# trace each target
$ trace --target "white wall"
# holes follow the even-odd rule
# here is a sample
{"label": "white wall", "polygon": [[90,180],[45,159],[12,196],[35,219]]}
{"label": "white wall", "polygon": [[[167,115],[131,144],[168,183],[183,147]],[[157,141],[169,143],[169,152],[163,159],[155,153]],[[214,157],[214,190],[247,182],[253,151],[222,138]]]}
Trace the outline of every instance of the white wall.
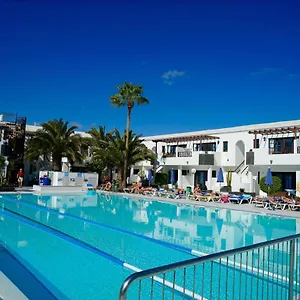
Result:
{"label": "white wall", "polygon": [[[222,166],[233,167],[238,165],[244,158],[246,152],[252,149],[253,143],[253,135],[249,134],[247,130],[243,132],[229,133],[224,133],[216,135],[220,139],[210,140],[203,140],[201,143],[216,142],[216,152],[210,151],[206,152],[209,154],[215,154],[214,165],[217,166]],[[167,157],[163,162],[162,157],[162,146],[164,145],[167,152],[167,145],[175,145],[178,143],[158,143],[158,159],[161,163],[169,166],[180,165],[199,165],[199,154],[204,154],[204,151],[192,151],[192,157],[178,157],[176,154],[176,157]],[[241,153],[240,149],[235,146],[238,141],[243,141],[245,146],[244,153]],[[193,143],[199,143],[199,141],[195,141],[193,142],[179,143],[178,146],[181,144],[187,144],[187,149],[193,150]],[[155,146],[154,142],[147,141],[144,142],[147,147],[151,149]],[[228,142],[228,152],[223,152],[223,144],[224,140]]]}
{"label": "white wall", "polygon": [[186,188],[187,186],[191,186],[193,189],[194,185],[194,176],[191,172],[191,170],[188,175],[182,176],[182,186],[179,187],[182,188]]}
{"label": "white wall", "polygon": [[260,144],[258,149],[253,149],[254,155],[254,161],[255,165],[267,165],[271,164],[276,165],[299,165],[300,167],[300,154],[297,153],[297,147],[300,146],[300,140],[296,139],[294,142],[294,153],[292,154],[269,154],[269,139],[273,138],[277,138],[294,137],[294,134],[276,134],[272,135],[271,135],[263,137],[264,136],[258,135],[257,137],[259,140],[259,144]]}

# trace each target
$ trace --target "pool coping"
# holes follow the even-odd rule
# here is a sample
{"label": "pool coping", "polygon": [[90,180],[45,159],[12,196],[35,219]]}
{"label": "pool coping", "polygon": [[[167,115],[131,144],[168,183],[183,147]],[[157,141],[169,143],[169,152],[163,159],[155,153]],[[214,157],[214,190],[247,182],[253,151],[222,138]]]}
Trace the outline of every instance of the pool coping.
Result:
{"label": "pool coping", "polygon": [[174,199],[162,197],[152,196],[137,194],[132,194],[112,192],[102,191],[97,190],[97,194],[102,194],[120,196],[127,198],[135,198],[148,200],[155,201],[166,202],[176,204],[182,204],[201,207],[206,207],[220,209],[226,209],[246,212],[263,215],[280,216],[280,217],[300,219],[300,211],[280,210],[272,210],[259,207],[256,207],[252,204],[238,204],[228,203],[210,202],[198,201],[187,199]]}

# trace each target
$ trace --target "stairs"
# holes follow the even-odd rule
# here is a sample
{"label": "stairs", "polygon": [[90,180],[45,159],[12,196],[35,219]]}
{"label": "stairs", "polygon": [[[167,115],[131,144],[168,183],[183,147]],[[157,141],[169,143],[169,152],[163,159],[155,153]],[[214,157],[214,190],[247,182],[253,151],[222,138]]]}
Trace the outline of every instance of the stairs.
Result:
{"label": "stairs", "polygon": [[160,173],[163,168],[163,166],[159,165],[161,166],[157,166],[156,171],[156,173]]}
{"label": "stairs", "polygon": [[248,174],[248,170],[249,166],[247,165],[245,165],[245,160],[243,160],[236,168],[234,171],[236,173],[240,175],[242,175],[246,173],[247,176]]}
{"label": "stairs", "polygon": [[240,174],[240,173],[244,166],[245,160],[243,160],[236,168],[233,172],[238,173],[236,174]]}

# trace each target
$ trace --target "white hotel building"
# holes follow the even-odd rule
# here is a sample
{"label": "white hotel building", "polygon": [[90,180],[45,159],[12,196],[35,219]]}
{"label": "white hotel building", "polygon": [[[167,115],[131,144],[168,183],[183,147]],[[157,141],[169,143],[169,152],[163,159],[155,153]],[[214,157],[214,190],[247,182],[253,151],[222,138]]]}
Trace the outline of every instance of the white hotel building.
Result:
{"label": "white hotel building", "polygon": [[[290,189],[295,190],[300,180],[300,120],[242,126],[220,129],[207,130],[175,134],[170,134],[144,137],[147,147],[157,152],[158,161],[157,172],[170,172],[174,168],[178,187],[193,186],[198,183],[206,186],[208,190],[220,190],[220,184],[216,182],[218,170],[222,166],[224,173],[224,181],[221,185],[225,187],[227,171],[232,169],[232,191],[243,189],[248,192],[260,193],[258,182],[266,175],[267,169],[271,168],[273,176],[278,176],[282,182],[282,190]],[[146,169],[151,168],[150,163],[145,162],[133,167],[131,171],[131,181],[135,181],[140,167]]]}
{"label": "white hotel building", "polygon": [[[161,135],[144,137],[146,146],[157,153],[157,165],[153,166],[148,162],[143,162],[131,167],[130,182],[137,182],[139,170],[144,169],[146,173],[150,168],[158,172],[170,172],[174,169],[178,187],[184,188],[198,184],[205,185],[208,190],[217,190],[226,185],[226,174],[228,170],[232,170],[232,191],[243,189],[247,192],[260,193],[258,182],[266,173],[269,166],[273,174],[282,180],[282,190],[288,189],[297,190],[299,195],[300,171],[300,120],[271,123],[242,126],[221,129],[205,130],[194,132]],[[45,162],[42,158],[33,163],[25,162],[25,179],[29,180],[40,170],[46,170],[50,168],[50,161],[47,157]],[[217,181],[217,175],[219,167],[223,168],[225,182],[220,185]],[[42,127],[26,125],[26,136],[31,135]],[[76,172],[83,168],[85,164],[75,164]],[[68,163],[64,162],[63,166],[68,170]],[[87,136],[86,132],[78,132],[83,136]],[[0,144],[6,143],[3,137]]]}

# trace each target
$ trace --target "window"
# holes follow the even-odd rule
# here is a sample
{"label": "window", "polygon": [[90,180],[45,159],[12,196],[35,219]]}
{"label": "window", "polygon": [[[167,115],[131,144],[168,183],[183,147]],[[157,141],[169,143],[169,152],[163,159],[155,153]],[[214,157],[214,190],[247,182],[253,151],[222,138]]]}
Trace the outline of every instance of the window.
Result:
{"label": "window", "polygon": [[176,153],[177,145],[168,145],[167,148],[167,153],[164,155],[167,157],[175,157],[176,155]]}
{"label": "window", "polygon": [[165,151],[165,146],[162,146],[162,152],[164,155]]}
{"label": "window", "polygon": [[292,137],[288,137],[290,138],[275,138],[269,139],[269,154],[289,154],[294,153],[294,138]]}
{"label": "window", "polygon": [[228,141],[223,141],[223,152],[228,152]]}
{"label": "window", "polygon": [[212,143],[198,143],[193,145],[193,150],[196,151],[211,151],[215,152],[216,150],[216,143],[214,142],[210,142]]}
{"label": "window", "polygon": [[216,172],[214,169],[212,172],[212,178],[216,178],[217,177]]}
{"label": "window", "polygon": [[187,148],[187,144],[180,144],[182,145],[178,145],[178,147],[183,148]]}
{"label": "window", "polygon": [[177,145],[169,145],[168,148],[168,152],[171,153],[175,153],[176,151]]}
{"label": "window", "polygon": [[182,170],[182,175],[184,176],[188,175],[189,171],[190,170]]}
{"label": "window", "polygon": [[139,173],[139,169],[134,169],[133,174],[136,175]]}
{"label": "window", "polygon": [[259,148],[259,139],[253,139],[253,148],[255,149]]}
{"label": "window", "polygon": [[296,188],[296,172],[272,172],[272,175],[278,177],[281,181],[281,191],[285,191],[287,189],[291,189],[295,190]]}

